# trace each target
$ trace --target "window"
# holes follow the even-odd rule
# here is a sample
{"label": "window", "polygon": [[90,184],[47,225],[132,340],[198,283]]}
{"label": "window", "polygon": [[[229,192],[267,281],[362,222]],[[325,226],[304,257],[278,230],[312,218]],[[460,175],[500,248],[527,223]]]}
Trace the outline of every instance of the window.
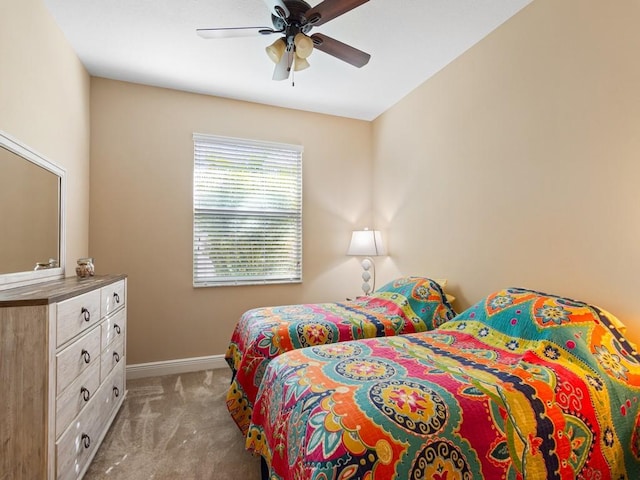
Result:
{"label": "window", "polygon": [[302,147],[298,146],[198,134],[194,134],[194,217],[193,286],[237,285],[302,282]]}

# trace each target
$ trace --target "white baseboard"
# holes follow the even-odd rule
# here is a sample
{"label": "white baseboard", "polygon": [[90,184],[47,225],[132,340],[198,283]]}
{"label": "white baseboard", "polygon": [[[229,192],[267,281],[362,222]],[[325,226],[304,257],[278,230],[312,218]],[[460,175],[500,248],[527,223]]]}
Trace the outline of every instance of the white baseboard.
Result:
{"label": "white baseboard", "polygon": [[213,369],[228,368],[226,361],[224,359],[224,355],[212,355],[214,356],[196,357],[138,364],[126,365],[126,373],[127,379],[133,379],[174,374]]}

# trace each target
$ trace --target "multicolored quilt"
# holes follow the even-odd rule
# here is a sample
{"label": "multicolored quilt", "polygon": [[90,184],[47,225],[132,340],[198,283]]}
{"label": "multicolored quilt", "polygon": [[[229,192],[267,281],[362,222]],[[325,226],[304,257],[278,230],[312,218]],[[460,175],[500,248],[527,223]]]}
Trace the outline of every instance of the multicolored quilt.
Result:
{"label": "multicolored quilt", "polygon": [[368,338],[418,332],[432,329],[453,317],[455,313],[439,284],[433,280],[421,277],[405,277],[386,284],[372,295],[341,303],[305,304],[253,309],[243,315],[235,328],[225,357],[233,372],[233,377],[227,396],[227,406],[231,416],[245,436],[251,419],[253,404],[265,370],[271,360],[284,352],[305,347]]}
{"label": "multicolored quilt", "polygon": [[513,287],[493,294],[432,332],[313,347],[289,352],[271,361],[263,378],[246,441],[247,448],[263,456],[270,470],[270,479],[433,479],[437,480],[470,479],[615,479],[640,480],[640,356],[623,335],[624,328],[614,316],[593,305]]}

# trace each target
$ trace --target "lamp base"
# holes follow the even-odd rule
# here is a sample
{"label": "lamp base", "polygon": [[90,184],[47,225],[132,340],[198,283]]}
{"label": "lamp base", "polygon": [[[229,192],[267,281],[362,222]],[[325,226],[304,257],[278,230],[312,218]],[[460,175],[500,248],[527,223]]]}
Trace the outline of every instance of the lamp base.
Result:
{"label": "lamp base", "polygon": [[[362,260],[361,264],[363,269],[362,277],[363,283],[361,286],[365,296],[375,289],[375,265],[372,259],[367,257]],[[369,282],[373,278],[372,286]],[[369,271],[371,268],[373,276]]]}

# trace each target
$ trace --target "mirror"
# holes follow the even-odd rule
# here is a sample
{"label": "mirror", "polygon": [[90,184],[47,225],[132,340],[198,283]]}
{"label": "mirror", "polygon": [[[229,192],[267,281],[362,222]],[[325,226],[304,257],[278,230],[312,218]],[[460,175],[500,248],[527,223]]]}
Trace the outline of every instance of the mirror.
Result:
{"label": "mirror", "polygon": [[0,236],[0,289],[29,284],[64,277],[64,205],[65,171],[26,146],[0,131],[0,223],[2,232]]}

